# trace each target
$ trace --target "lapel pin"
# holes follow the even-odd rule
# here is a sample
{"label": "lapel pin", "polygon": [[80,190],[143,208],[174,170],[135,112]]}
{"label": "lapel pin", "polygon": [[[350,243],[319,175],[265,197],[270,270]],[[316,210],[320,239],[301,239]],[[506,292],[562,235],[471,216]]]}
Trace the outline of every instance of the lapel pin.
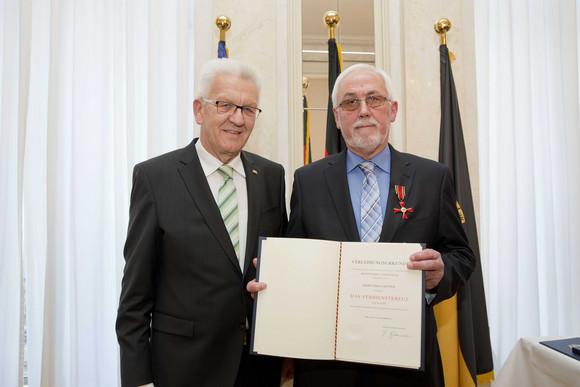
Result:
{"label": "lapel pin", "polygon": [[252,169],[252,173],[258,175],[258,172],[254,169]]}

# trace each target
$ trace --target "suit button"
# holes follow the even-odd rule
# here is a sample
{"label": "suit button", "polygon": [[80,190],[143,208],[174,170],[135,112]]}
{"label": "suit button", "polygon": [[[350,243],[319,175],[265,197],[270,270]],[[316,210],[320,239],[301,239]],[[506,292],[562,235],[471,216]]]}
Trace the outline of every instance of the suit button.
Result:
{"label": "suit button", "polygon": [[241,329],[245,329],[245,323],[242,321],[239,322],[239,326]]}

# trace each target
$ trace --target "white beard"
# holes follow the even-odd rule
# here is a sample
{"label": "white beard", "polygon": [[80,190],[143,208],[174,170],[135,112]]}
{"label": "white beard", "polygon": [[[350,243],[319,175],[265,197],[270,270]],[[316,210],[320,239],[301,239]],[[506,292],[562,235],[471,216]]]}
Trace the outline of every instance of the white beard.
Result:
{"label": "white beard", "polygon": [[[374,120],[367,120],[369,119],[357,121],[353,126],[352,131],[352,135],[350,139],[345,138],[345,142],[346,142],[349,148],[357,149],[361,150],[366,149],[373,150],[377,148],[384,143],[388,136],[389,129],[383,134],[380,133],[379,124]],[[375,126],[375,131],[369,135],[368,133],[364,134],[360,133],[357,128],[370,124]],[[368,127],[365,131],[369,131]]]}

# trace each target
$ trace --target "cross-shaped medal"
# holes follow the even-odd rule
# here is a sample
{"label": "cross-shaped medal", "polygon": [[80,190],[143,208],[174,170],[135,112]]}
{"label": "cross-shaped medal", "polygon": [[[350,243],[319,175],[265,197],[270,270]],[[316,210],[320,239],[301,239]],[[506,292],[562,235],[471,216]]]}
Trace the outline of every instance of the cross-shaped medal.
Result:
{"label": "cross-shaped medal", "polygon": [[406,209],[404,200],[405,196],[405,187],[403,186],[395,185],[395,190],[398,197],[401,208],[394,208],[394,212],[397,213],[401,213],[403,214],[402,219],[408,219],[407,213],[409,212],[409,213],[413,212],[413,208],[407,208]]}

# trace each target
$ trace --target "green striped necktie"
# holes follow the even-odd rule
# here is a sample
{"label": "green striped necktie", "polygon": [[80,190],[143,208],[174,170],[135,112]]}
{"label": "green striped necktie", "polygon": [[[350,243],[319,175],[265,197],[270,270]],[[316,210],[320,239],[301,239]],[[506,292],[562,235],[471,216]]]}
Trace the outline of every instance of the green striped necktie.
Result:
{"label": "green striped necktie", "polygon": [[238,217],[238,210],[236,188],[233,179],[233,168],[230,166],[225,164],[218,168],[218,172],[221,176],[223,180],[223,185],[219,188],[218,197],[218,206],[234,248],[234,249],[239,260],[239,240]]}

